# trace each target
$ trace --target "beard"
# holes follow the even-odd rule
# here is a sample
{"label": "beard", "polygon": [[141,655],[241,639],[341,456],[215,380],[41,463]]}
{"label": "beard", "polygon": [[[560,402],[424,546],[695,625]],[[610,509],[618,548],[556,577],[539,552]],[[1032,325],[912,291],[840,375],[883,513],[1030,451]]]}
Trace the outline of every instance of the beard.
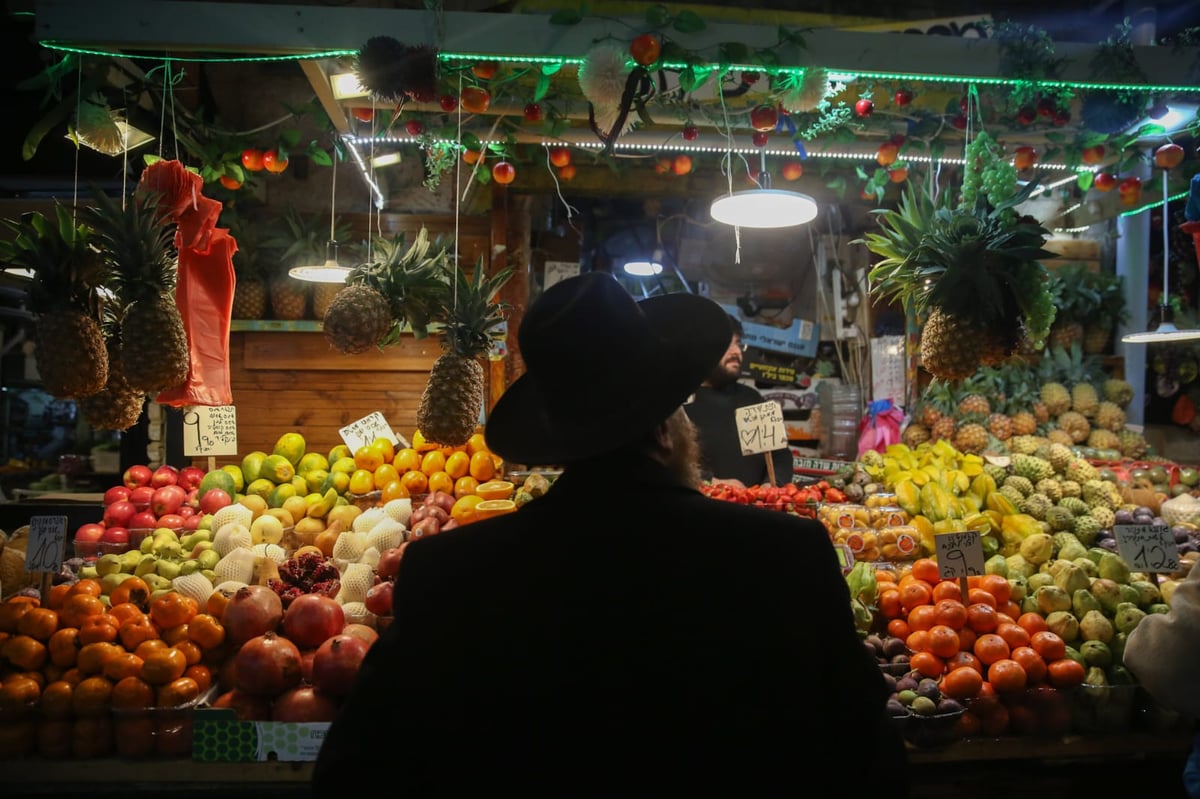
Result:
{"label": "beard", "polygon": [[740,362],[728,361],[723,357],[713,368],[709,374],[706,381],[709,385],[716,388],[721,388],[734,382],[740,377]]}
{"label": "beard", "polygon": [[700,463],[701,454],[698,442],[697,429],[681,406],[666,421],[667,442],[662,455],[663,463],[675,477],[690,487],[699,488],[702,482]]}

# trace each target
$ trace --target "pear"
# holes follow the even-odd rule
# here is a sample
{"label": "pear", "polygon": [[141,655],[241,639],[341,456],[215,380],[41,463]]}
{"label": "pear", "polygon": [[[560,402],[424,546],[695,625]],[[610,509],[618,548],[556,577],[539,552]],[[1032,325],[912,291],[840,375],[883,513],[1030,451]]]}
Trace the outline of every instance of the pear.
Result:
{"label": "pear", "polygon": [[1069,593],[1056,585],[1042,585],[1035,593],[1038,605],[1044,615],[1059,611],[1069,611],[1072,606],[1072,600]]}
{"label": "pear", "polygon": [[1090,610],[1085,613],[1079,624],[1080,634],[1085,642],[1098,641],[1106,643],[1111,640],[1115,632],[1112,622],[1099,610]]}
{"label": "pear", "polygon": [[207,570],[213,570],[221,558],[219,554],[215,549],[210,548],[201,552],[195,560],[199,564],[202,571]]}
{"label": "pear", "polygon": [[168,580],[172,580],[181,573],[181,563],[177,561],[166,558],[160,558],[156,565],[156,570],[157,574]]}
{"label": "pear", "polygon": [[142,554],[138,563],[134,570],[134,574],[139,577],[143,577],[148,574],[155,573],[158,559],[157,555],[149,553],[147,554]]}
{"label": "pear", "polygon": [[130,573],[117,571],[103,575],[100,579],[103,594],[109,595],[125,580],[135,576]]}
{"label": "pear", "polygon": [[1100,577],[1110,579],[1117,583],[1128,583],[1130,578],[1130,570],[1128,565],[1117,553],[1105,552],[1098,565]]}
{"label": "pear", "polygon": [[1077,618],[1082,619],[1090,611],[1102,611],[1102,607],[1099,601],[1091,591],[1086,589],[1078,589],[1072,595],[1072,611]]}
{"label": "pear", "polygon": [[1085,641],[1081,646],[1079,650],[1086,664],[1090,667],[1108,668],[1113,662],[1112,652],[1107,643],[1094,639]]}
{"label": "pear", "polygon": [[122,571],[130,573],[133,573],[141,558],[141,554],[139,550],[129,550],[121,554]]}
{"label": "pear", "polygon": [[120,555],[111,553],[100,556],[96,562],[96,570],[98,575],[102,578],[109,575],[122,572],[122,561]]}
{"label": "pear", "polygon": [[1134,604],[1129,602],[1123,602],[1118,605],[1113,620],[1113,624],[1117,631],[1128,634],[1133,630],[1146,614],[1145,612]]}
{"label": "pear", "polygon": [[1089,579],[1094,578],[1099,576],[1098,569],[1098,565],[1085,556],[1073,559],[1072,562],[1075,566],[1082,570]]}

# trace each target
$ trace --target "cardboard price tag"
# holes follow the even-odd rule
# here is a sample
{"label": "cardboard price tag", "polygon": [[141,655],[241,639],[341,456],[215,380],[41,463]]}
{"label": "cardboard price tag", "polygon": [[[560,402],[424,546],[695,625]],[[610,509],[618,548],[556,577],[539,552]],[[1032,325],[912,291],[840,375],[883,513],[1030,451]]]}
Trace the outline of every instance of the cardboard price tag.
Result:
{"label": "cardboard price tag", "polygon": [[978,531],[967,531],[940,533],[935,535],[935,541],[939,576],[943,579],[953,579],[981,575],[985,574],[985,562],[981,537]]}
{"label": "cardboard price tag", "polygon": [[376,411],[338,430],[340,437],[353,454],[358,448],[371,444],[376,438],[384,438],[395,444],[399,443],[399,439],[381,412]]}
{"label": "cardboard price tag", "polygon": [[66,532],[68,520],[66,516],[32,516],[29,521],[29,539],[27,545],[25,561],[25,571],[32,573],[57,573],[61,567],[65,550]]}
{"label": "cardboard price tag", "polygon": [[237,422],[235,406],[192,406],[183,415],[183,447],[185,456],[225,456],[238,454],[237,439]]}
{"label": "cardboard price tag", "polygon": [[1144,572],[1174,572],[1179,570],[1180,564],[1177,545],[1168,525],[1131,524],[1133,525],[1114,525],[1113,530],[1120,556],[1128,563],[1133,571]]}
{"label": "cardboard price tag", "polygon": [[735,411],[735,421],[743,456],[771,451],[787,446],[787,436],[780,404],[773,400],[740,408]]}

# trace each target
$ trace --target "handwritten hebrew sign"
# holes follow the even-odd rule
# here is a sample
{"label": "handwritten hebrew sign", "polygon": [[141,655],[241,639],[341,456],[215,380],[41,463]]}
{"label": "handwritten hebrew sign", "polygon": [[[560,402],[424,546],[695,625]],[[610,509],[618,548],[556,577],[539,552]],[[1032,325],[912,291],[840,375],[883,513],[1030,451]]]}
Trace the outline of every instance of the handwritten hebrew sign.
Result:
{"label": "handwritten hebrew sign", "polygon": [[183,418],[183,448],[185,456],[225,456],[238,454],[237,439],[237,423],[235,406],[192,406],[185,411]]}
{"label": "handwritten hebrew sign", "polygon": [[1129,524],[1127,525],[1114,525],[1113,530],[1120,556],[1128,563],[1133,571],[1148,572],[1177,572],[1180,566],[1177,545],[1168,525]]}
{"label": "handwritten hebrew sign", "polygon": [[338,431],[343,441],[353,453],[360,447],[368,445],[378,438],[386,438],[394,444],[399,443],[398,438],[381,412],[376,411],[342,428]]}
{"label": "handwritten hebrew sign", "polygon": [[943,580],[981,575],[985,574],[985,562],[981,537],[978,531],[966,531],[935,534],[939,575]]}
{"label": "handwritten hebrew sign", "polygon": [[747,455],[771,451],[787,446],[787,436],[780,404],[776,401],[767,401],[757,404],[738,408],[735,412],[735,418],[742,454]]}
{"label": "handwritten hebrew sign", "polygon": [[68,520],[66,516],[31,516],[29,522],[29,537],[26,550],[25,570],[31,573],[46,572],[57,573],[60,569],[65,551],[66,529]]}

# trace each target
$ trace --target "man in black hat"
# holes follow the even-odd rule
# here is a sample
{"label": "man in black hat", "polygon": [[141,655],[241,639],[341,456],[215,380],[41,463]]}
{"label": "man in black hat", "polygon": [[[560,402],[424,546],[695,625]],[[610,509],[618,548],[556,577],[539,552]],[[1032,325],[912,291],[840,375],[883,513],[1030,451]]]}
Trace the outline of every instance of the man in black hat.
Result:
{"label": "man in black hat", "polygon": [[[764,484],[784,485],[793,479],[792,452],[786,445],[767,453],[743,454],[737,428],[736,411],[741,408],[762,403],[765,398],[754,388],[739,382],[744,350],[742,339],[743,329],[740,321],[730,315],[729,321],[733,329],[727,348],[684,407],[689,417],[698,430],[702,474],[706,480],[740,487]],[[773,481],[767,466],[767,457],[771,458],[774,474]]]}
{"label": "man in black hat", "polygon": [[554,284],[528,310],[517,335],[527,370],[498,400],[485,430],[489,448],[511,463],[564,465],[550,491],[512,513],[415,541],[406,548],[395,584],[393,621],[373,646],[321,749],[312,780],[315,796],[342,794],[349,785],[382,785],[397,796],[754,796],[807,793],[815,783],[823,796],[859,796],[877,790],[904,797],[907,785],[903,744],[884,714],[888,691],[880,670],[856,634],[847,588],[825,529],[812,520],[707,498],[697,490],[694,430],[680,406],[729,344],[729,318],[714,302],[691,294],[672,294],[636,302],[609,274],[591,273]]}

